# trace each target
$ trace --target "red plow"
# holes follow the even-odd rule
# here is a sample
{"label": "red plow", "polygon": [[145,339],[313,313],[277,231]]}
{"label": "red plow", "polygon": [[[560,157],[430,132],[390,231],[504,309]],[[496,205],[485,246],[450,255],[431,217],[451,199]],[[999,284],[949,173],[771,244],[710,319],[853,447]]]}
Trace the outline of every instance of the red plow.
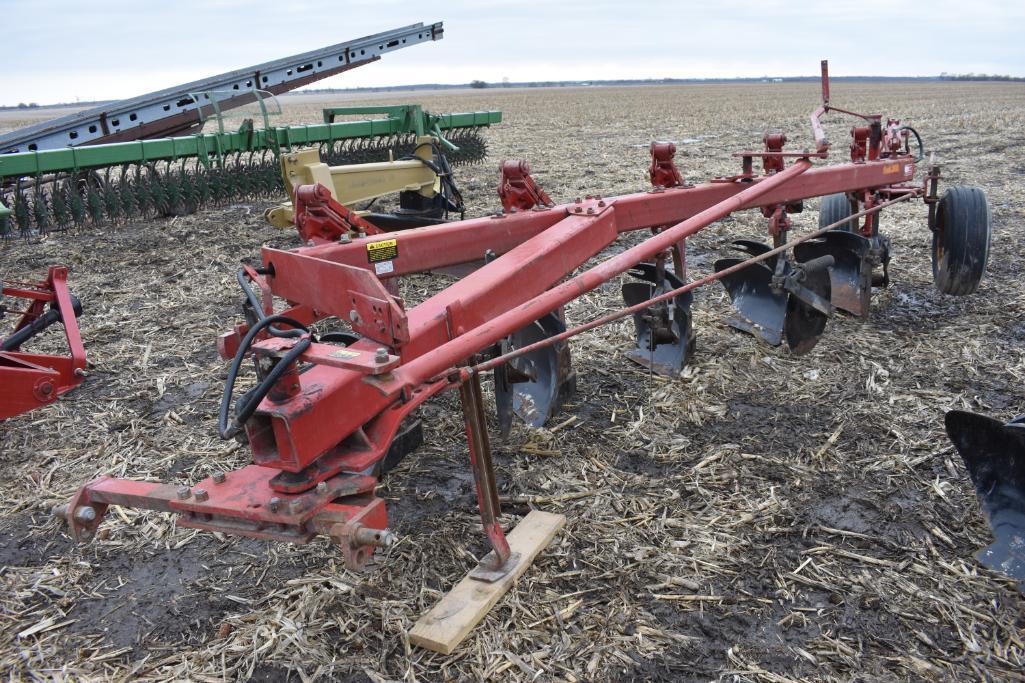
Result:
{"label": "red plow", "polygon": [[[922,147],[912,151],[913,130],[883,116],[855,114],[831,107],[823,62],[823,104],[811,115],[814,149],[787,152],[785,135],[766,133],[762,150],[738,152],[740,174],[687,186],[673,161],[673,145],[652,144],[651,190],[617,197],[588,196],[557,206],[531,178],[525,162],[504,162],[500,194],[506,210],[485,217],[389,234],[327,202],[314,186],[299,189],[314,213],[296,212],[306,245],[292,250],[263,247],[260,267],[244,266],[237,277],[246,297],[244,322],[218,340],[221,356],[232,361],[220,411],[219,428],[222,438],[244,437],[252,451],[252,464],[233,472],[218,472],[190,487],[104,477],[84,485],[62,512],[76,540],[90,540],[110,504],[178,513],[181,526],[301,544],[323,534],[339,546],[350,569],[362,567],[376,548],[393,542],[384,503],[374,493],[377,480],[422,440],[416,409],[442,391],[459,391],[482,524],[492,549],[472,575],[483,581],[501,580],[515,563],[502,527],[480,381],[481,373],[494,370],[499,425],[507,430],[514,413],[532,425],[542,424],[574,388],[567,339],[601,324],[632,315],[637,336],[629,357],[660,372],[678,373],[692,351],[691,289],[721,279],[738,311],[733,323],[772,344],[786,343],[797,354],[813,349],[835,308],[865,317],[873,286],[888,285],[889,243],[879,231],[878,212],[896,203],[919,199],[927,204],[937,286],[948,294],[966,294],[977,288],[989,252],[989,212],[982,190],[956,187],[938,195],[939,167],[931,165],[922,181],[914,181]],[[748,258],[719,260],[714,272],[687,282],[686,239],[732,212],[758,208],[767,219],[771,245],[747,240],[733,245]],[[633,277],[623,288],[626,308],[568,329],[563,306],[624,273]],[[407,307],[394,286],[399,277],[469,264],[478,266],[467,275],[416,306]],[[856,116],[848,163],[816,166],[831,150],[819,120],[828,111]],[[825,197],[819,231],[792,237],[789,216],[814,197]],[[580,268],[626,233],[652,230],[649,238],[585,270]],[[259,382],[236,399],[233,386],[246,360],[252,360]],[[310,325],[323,320],[336,330],[316,335]]]}
{"label": "red plow", "polygon": [[[45,280],[40,282],[3,282],[0,300],[0,319],[11,313],[18,317],[10,334],[0,340],[0,421],[48,404],[80,384],[85,376],[86,361],[85,353],[77,323],[77,317],[83,311],[80,302],[69,292],[67,282],[68,269],[62,266],[50,266]],[[64,329],[69,355],[47,354],[26,352],[21,347],[56,323],[61,323]],[[13,299],[28,302],[24,309],[12,304]]]}

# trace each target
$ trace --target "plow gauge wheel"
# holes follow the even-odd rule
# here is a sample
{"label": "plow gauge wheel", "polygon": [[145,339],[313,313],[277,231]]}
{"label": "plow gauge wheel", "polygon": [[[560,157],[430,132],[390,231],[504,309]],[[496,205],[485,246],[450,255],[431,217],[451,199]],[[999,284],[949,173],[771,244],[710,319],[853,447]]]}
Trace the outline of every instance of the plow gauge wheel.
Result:
{"label": "plow gauge wheel", "polygon": [[955,186],[948,189],[939,202],[933,236],[932,260],[934,281],[937,288],[945,294],[959,296],[971,294],[978,288],[987,264],[991,237],[991,213],[985,194],[980,188],[968,186]]}

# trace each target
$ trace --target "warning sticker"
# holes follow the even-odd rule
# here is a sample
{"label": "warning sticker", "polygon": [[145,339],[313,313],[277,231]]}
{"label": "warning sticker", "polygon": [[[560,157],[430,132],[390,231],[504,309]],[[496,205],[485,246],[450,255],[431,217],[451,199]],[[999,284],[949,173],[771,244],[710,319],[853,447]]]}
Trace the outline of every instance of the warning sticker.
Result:
{"label": "warning sticker", "polygon": [[893,164],[887,164],[883,166],[883,174],[890,174],[897,173],[901,172],[901,166],[898,162]]}
{"label": "warning sticker", "polygon": [[342,349],[334,351],[330,354],[331,357],[340,358],[354,358],[359,356],[361,354],[359,352],[348,350]]}
{"label": "warning sticker", "polygon": [[397,239],[389,239],[366,244],[368,259],[368,263],[375,263],[385,261],[390,261],[398,256]]}
{"label": "warning sticker", "polygon": [[381,275],[388,274],[394,272],[394,265],[393,261],[389,260],[390,261],[385,261],[374,263],[374,267],[376,275]]}

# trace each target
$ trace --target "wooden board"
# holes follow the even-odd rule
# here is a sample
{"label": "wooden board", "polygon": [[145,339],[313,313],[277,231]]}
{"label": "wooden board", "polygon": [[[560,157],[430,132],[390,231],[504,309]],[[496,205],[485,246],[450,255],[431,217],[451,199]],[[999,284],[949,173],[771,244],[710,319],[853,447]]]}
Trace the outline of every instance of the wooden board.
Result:
{"label": "wooden board", "polygon": [[533,510],[506,536],[511,550],[521,554],[516,566],[505,576],[492,584],[466,576],[426,614],[419,620],[409,632],[409,642],[424,648],[444,654],[450,654],[527,569],[541,550],[545,548],[567,521],[564,515]]}

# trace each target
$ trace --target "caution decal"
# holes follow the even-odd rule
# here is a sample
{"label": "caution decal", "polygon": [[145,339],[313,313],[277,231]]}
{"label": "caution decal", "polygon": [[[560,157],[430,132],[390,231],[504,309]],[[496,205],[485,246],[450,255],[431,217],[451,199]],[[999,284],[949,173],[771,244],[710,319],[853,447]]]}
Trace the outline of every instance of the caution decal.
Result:
{"label": "caution decal", "polygon": [[392,260],[398,256],[397,239],[389,239],[380,241],[368,243],[366,246],[368,259],[368,263],[375,263]]}

